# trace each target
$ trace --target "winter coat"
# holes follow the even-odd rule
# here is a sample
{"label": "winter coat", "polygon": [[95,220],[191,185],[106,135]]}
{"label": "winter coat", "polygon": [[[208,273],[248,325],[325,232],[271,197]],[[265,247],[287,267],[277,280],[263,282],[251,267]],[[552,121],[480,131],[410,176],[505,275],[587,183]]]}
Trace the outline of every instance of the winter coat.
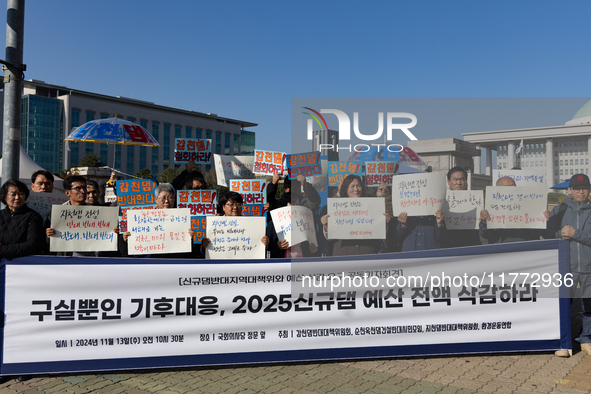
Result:
{"label": "winter coat", "polygon": [[442,227],[438,227],[434,216],[420,216],[416,217],[408,217],[406,226],[404,227],[398,222],[396,229],[397,238],[402,244],[402,252],[408,251],[426,250],[443,248],[447,246],[449,239],[448,231],[444,222]]}
{"label": "winter coat", "polygon": [[21,208],[13,212],[7,207],[0,211],[0,258],[12,258],[42,253],[42,247],[45,242],[45,237],[43,229],[43,219],[39,214],[25,205]]}
{"label": "winter coat", "polygon": [[567,208],[559,224],[558,222],[560,205],[554,207],[550,215],[550,219],[547,226],[548,232],[556,238],[562,238],[561,234],[561,230],[564,226],[569,225],[575,229],[575,233],[572,239],[569,240],[570,244],[570,262],[571,272],[582,273],[591,273],[591,203],[587,201],[583,203],[579,203],[567,197],[563,203]]}

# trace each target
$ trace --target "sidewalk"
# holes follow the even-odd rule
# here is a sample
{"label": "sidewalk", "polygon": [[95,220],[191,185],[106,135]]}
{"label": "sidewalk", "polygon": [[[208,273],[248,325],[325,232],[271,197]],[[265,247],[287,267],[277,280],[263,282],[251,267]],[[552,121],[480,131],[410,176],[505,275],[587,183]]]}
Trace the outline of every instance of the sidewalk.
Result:
{"label": "sidewalk", "polygon": [[504,393],[519,392],[552,393],[591,393],[591,356],[579,351],[573,357],[566,359],[556,357],[552,354],[525,353],[503,355],[454,356],[419,358],[378,359],[369,361],[263,365],[259,366],[193,368],[181,370],[166,370],[101,374],[67,375],[36,377],[24,382],[12,380],[0,385],[0,393],[128,393],[132,394],[151,393],[323,393],[331,392],[338,393]]}

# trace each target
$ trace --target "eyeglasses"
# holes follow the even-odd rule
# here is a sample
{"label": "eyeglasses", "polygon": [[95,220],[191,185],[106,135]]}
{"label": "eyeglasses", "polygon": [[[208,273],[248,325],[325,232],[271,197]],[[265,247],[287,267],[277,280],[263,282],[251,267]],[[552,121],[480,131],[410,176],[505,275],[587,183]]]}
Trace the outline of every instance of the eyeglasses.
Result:
{"label": "eyeglasses", "polygon": [[80,193],[78,192],[86,191],[86,187],[84,186],[81,186],[77,187],[71,187],[70,191],[71,190],[74,191]]}
{"label": "eyeglasses", "polygon": [[165,202],[174,202],[174,197],[172,196],[164,196],[162,197],[158,197],[158,200]]}
{"label": "eyeglasses", "polygon": [[239,203],[226,203],[226,206],[232,209],[235,208],[241,208],[243,204]]}

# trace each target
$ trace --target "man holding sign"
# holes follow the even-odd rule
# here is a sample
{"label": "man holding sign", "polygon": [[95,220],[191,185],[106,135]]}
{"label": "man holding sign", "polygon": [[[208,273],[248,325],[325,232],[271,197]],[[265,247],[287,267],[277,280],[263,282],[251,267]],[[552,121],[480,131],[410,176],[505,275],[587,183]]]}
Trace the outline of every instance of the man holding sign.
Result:
{"label": "man holding sign", "polygon": [[[479,245],[481,244],[479,233],[477,229],[461,229],[459,230],[455,230],[450,233],[448,247],[459,247]],[[454,167],[447,172],[447,182],[450,191],[463,191],[467,190],[467,172],[461,167]],[[450,198],[449,194],[445,197]]]}

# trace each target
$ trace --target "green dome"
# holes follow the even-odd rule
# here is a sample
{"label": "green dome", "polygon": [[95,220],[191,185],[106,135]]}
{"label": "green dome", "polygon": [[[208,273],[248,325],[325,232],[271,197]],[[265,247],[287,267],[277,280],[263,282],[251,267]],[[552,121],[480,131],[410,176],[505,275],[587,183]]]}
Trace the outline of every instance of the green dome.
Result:
{"label": "green dome", "polygon": [[591,116],[591,100],[590,100],[582,107],[577,112],[572,119],[576,119],[584,117]]}

